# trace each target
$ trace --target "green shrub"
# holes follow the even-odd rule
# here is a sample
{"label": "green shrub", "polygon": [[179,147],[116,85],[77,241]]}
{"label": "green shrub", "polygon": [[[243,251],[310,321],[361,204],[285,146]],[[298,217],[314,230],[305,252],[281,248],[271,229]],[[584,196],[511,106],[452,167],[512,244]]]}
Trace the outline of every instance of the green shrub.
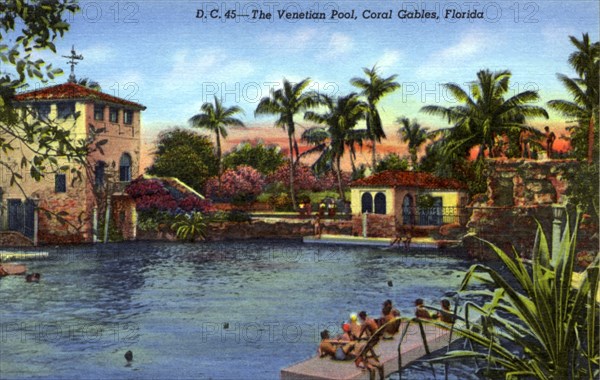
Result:
{"label": "green shrub", "polygon": [[188,240],[193,242],[197,239],[204,240],[206,235],[206,230],[207,226],[201,213],[197,212],[194,212],[190,214],[180,214],[175,218],[175,222],[171,225],[171,229],[176,232],[177,237],[182,240]]}
{"label": "green shrub", "polygon": [[276,211],[292,211],[293,207],[291,197],[286,193],[280,193],[278,194],[273,194],[269,199],[269,205]]}
{"label": "green shrub", "polygon": [[[599,316],[600,312],[598,300],[599,256],[596,250],[593,262],[581,273],[575,273],[577,224],[572,235],[567,221],[558,254],[553,257],[542,229],[538,228],[539,243],[531,262],[521,259],[518,254],[507,254],[491,243],[487,243],[499,257],[506,270],[501,272],[480,264],[473,265],[466,273],[460,290],[464,292],[475,279],[487,285],[487,290],[473,291],[487,300],[484,304],[467,303],[466,307],[481,314],[481,319],[471,324],[470,328],[461,323],[456,323],[453,330],[476,345],[472,350],[449,351],[441,360],[454,359],[477,358],[485,360],[491,365],[498,366],[506,379],[526,378],[545,379],[587,379],[598,378],[600,359],[598,337]],[[442,322],[427,322],[448,329]],[[503,275],[505,271],[510,272],[510,277]]]}

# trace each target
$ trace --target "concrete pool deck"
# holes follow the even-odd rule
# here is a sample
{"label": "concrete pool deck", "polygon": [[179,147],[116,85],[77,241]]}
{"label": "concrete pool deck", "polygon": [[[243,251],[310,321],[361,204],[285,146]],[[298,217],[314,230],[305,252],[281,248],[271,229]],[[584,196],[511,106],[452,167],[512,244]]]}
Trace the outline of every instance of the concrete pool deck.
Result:
{"label": "concrete pool deck", "polygon": [[[353,360],[347,361],[338,361],[327,358],[316,357],[312,358],[282,369],[280,375],[280,380],[358,380],[369,379],[369,371],[356,367]],[[418,323],[410,323],[407,333],[404,337],[401,348],[402,368],[421,358],[427,354],[419,330]],[[382,340],[375,346],[375,350],[384,369],[385,376],[398,371],[398,349],[401,333],[397,333],[392,340]],[[450,331],[431,325],[423,325],[430,353],[441,349],[449,344]],[[400,328],[402,332],[406,325],[404,321]],[[455,333],[452,340],[456,339]]]}
{"label": "concrete pool deck", "polygon": [[[364,237],[356,236],[323,234],[320,239],[314,236],[306,236],[302,239],[304,243],[319,244],[349,245],[364,246],[389,247],[392,240],[391,238]],[[457,245],[461,242],[457,240],[435,240],[429,237],[418,237],[412,239],[410,245],[410,249],[416,248],[419,249],[439,249]],[[401,245],[395,245],[392,249],[403,249],[402,242]]]}

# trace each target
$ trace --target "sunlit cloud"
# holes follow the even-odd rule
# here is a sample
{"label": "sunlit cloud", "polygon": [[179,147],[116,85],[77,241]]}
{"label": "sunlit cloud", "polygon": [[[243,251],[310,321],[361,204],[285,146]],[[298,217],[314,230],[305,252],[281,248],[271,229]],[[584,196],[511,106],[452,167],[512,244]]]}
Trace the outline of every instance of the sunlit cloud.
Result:
{"label": "sunlit cloud", "polygon": [[416,73],[419,78],[427,78],[432,79],[447,75],[448,71],[454,68],[458,68],[472,58],[483,54],[485,50],[490,48],[494,43],[492,37],[484,33],[471,31],[470,33],[465,34],[455,43],[441,50],[435,51],[424,60],[425,63],[416,69]]}
{"label": "sunlit cloud", "polygon": [[330,38],[326,50],[323,52],[322,57],[331,59],[332,58],[338,58],[352,51],[354,46],[354,42],[351,36],[343,33],[333,33]]}
{"label": "sunlit cloud", "polygon": [[301,28],[295,31],[287,33],[273,33],[269,32],[265,33],[261,36],[261,42],[264,46],[269,47],[292,49],[295,51],[300,51],[310,47],[318,36],[318,31],[313,28]]}
{"label": "sunlit cloud", "polygon": [[401,60],[403,56],[402,52],[395,50],[385,50],[381,57],[377,61],[377,66],[384,70],[392,68]]}

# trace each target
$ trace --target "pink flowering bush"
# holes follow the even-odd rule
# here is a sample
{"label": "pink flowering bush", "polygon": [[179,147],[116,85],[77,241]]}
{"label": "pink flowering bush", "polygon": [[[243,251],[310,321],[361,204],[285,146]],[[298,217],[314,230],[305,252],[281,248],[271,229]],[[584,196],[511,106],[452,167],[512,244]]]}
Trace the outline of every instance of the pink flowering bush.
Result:
{"label": "pink flowering bush", "polygon": [[[295,166],[294,177],[294,187],[295,191],[308,190],[312,190],[316,188],[317,184],[317,180],[309,166],[299,164]],[[274,173],[267,178],[267,183],[270,184],[280,183],[289,189],[290,173],[289,163],[282,166]]]}
{"label": "pink flowering bush", "polygon": [[204,213],[208,213],[216,211],[216,210],[211,201],[206,199],[202,199],[191,194],[180,200],[178,206],[184,211],[189,212],[196,211],[200,211]]}
{"label": "pink flowering bush", "polygon": [[224,172],[221,177],[221,184],[219,189],[219,180],[215,177],[209,179],[206,186],[208,195],[214,199],[228,200],[236,202],[252,202],[262,192],[265,182],[262,175],[255,169],[249,166],[243,165],[237,167],[235,170],[229,169]]}
{"label": "pink flowering bush", "polygon": [[[337,174],[332,171],[328,171],[327,173],[323,174],[317,178],[316,185],[313,190],[318,191],[333,190],[337,190],[338,184]],[[348,188],[352,180],[351,173],[342,172],[342,184],[343,188]]]}
{"label": "pink flowering bush", "polygon": [[192,194],[184,194],[179,191],[171,188],[158,178],[148,179],[140,177],[129,184],[125,190],[136,202],[136,208],[140,211],[165,211],[173,213],[190,212],[195,211],[204,213],[214,211],[214,208],[211,203]]}
{"label": "pink flowering bush", "polygon": [[159,179],[146,179],[140,178],[133,181],[127,186],[126,191],[136,202],[136,208],[141,211],[150,210],[156,210],[165,211],[177,208],[177,202],[165,187]]}
{"label": "pink flowering bush", "polygon": [[[335,172],[329,171],[317,177],[313,172],[309,166],[302,164],[298,164],[295,169],[294,186],[295,191],[322,191],[336,189],[338,185],[337,180],[337,176]],[[287,188],[289,188],[289,165],[283,165],[276,172],[267,178],[267,183],[270,184],[280,183]],[[342,184],[344,188],[348,187],[351,181],[351,174],[343,172],[342,175]]]}

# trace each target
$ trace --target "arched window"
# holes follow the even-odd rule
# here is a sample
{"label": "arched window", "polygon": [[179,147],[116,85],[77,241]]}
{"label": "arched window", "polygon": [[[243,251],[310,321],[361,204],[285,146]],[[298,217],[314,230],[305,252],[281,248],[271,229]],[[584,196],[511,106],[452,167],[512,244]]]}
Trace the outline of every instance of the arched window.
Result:
{"label": "arched window", "polygon": [[379,192],[375,195],[374,200],[374,212],[377,214],[386,214],[386,197],[384,193]]}
{"label": "arched window", "polygon": [[131,157],[128,153],[123,153],[120,159],[120,161],[119,168],[120,166],[119,175],[119,180],[122,182],[127,182],[131,181]]}
{"label": "arched window", "polygon": [[106,163],[103,161],[98,161],[95,166],[95,182],[96,186],[103,186],[105,182],[105,171]]}
{"label": "arched window", "polygon": [[373,198],[371,194],[367,192],[362,195],[361,200],[361,213],[363,213],[367,212],[372,213],[373,211]]}
{"label": "arched window", "polygon": [[415,224],[415,218],[413,205],[414,203],[413,197],[408,194],[404,197],[402,205],[402,210],[403,224],[411,224],[411,225]]}

